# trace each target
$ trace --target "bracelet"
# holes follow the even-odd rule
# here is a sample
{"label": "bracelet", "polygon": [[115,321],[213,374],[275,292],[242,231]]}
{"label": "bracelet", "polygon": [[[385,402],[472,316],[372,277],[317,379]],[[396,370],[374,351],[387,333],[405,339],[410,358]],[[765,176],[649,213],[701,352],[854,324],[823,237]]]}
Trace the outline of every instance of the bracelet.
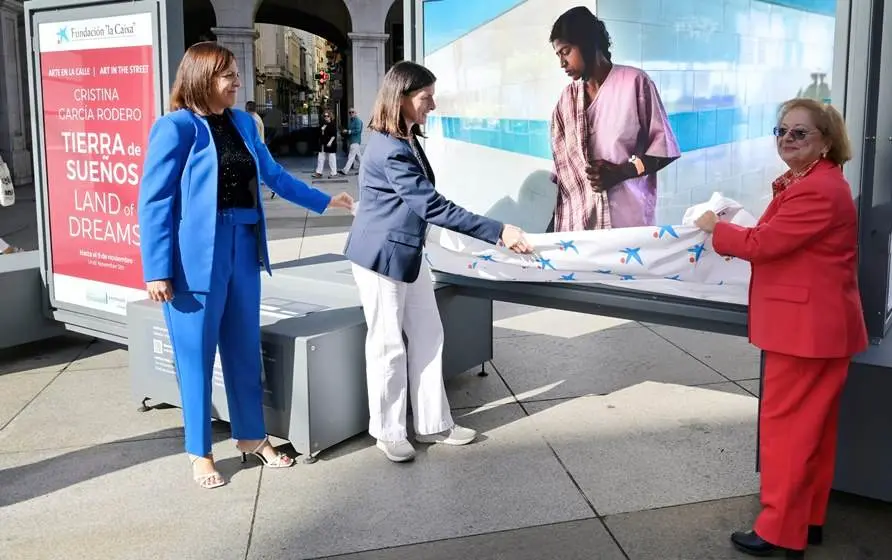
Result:
{"label": "bracelet", "polygon": [[634,177],[639,177],[645,174],[646,169],[644,163],[641,159],[634,155],[627,161],[635,168],[635,173]]}

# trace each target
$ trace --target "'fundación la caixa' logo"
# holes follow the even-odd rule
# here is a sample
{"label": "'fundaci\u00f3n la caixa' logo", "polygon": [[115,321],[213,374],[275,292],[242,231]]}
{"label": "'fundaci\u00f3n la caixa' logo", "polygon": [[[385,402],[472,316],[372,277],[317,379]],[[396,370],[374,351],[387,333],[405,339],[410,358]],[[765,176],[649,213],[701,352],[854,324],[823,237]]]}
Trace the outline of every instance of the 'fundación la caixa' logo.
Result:
{"label": "'fundaci\u00f3n la caixa' logo", "polygon": [[56,34],[58,44],[66,43],[74,41],[95,40],[114,38],[123,38],[134,36],[136,32],[136,22],[116,22],[114,23],[102,23],[85,26],[75,26],[67,25],[59,27]]}

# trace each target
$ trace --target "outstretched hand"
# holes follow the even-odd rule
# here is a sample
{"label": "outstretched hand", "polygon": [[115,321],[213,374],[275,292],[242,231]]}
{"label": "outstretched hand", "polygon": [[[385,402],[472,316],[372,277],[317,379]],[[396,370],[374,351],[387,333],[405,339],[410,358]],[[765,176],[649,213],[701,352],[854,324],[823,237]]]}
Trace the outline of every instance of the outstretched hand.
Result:
{"label": "outstretched hand", "polygon": [[527,254],[533,252],[533,246],[526,240],[524,231],[520,228],[516,226],[505,224],[502,232],[501,239],[502,243],[510,250],[516,253],[523,254]]}
{"label": "outstretched hand", "polygon": [[714,231],[715,227],[719,220],[718,216],[714,212],[710,210],[705,213],[701,216],[695,221],[695,225],[703,231],[708,233],[712,233]]}
{"label": "outstretched hand", "polygon": [[329,205],[331,207],[340,208],[345,209],[349,211],[352,210],[354,204],[354,200],[350,193],[342,192],[338,194],[333,196]]}

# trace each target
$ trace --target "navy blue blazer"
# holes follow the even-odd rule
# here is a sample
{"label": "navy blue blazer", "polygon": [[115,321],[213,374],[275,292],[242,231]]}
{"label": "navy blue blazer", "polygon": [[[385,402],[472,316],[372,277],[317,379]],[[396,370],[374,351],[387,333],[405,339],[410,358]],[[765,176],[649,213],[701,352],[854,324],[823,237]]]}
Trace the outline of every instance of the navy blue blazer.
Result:
{"label": "navy blue blazer", "polygon": [[[141,256],[145,281],[171,280],[175,291],[209,292],[214,250],[217,214],[218,156],[207,120],[188,110],[182,109],[164,115],[154,123],[149,137],[139,195],[138,210]],[[318,213],[323,213],[331,201],[331,196],[289,175],[272,157],[260,136],[252,116],[240,110],[230,110],[230,115],[257,164],[257,174],[272,190],[283,198]],[[264,211],[257,180],[250,185],[261,217],[258,227],[258,269],[261,264],[270,273]]]}
{"label": "navy blue blazer", "polygon": [[422,162],[414,154],[407,140],[397,138],[372,130],[362,157],[359,178],[359,207],[346,243],[345,256],[353,263],[398,281],[413,282],[418,278],[422,260],[422,251],[428,224],[432,224],[494,244],[500,240],[503,223],[470,212],[448,200],[435,190],[433,173],[429,180],[424,174],[422,165],[430,167],[423,152],[419,151]]}

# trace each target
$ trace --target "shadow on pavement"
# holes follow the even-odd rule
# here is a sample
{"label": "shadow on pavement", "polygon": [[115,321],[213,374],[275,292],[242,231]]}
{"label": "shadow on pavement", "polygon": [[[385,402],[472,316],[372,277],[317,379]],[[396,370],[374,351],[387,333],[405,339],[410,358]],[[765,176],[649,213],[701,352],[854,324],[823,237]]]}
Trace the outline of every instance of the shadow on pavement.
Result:
{"label": "shadow on pavement", "polygon": [[0,376],[15,373],[37,369],[43,369],[58,366],[60,371],[66,366],[74,361],[91,355],[91,348],[96,344],[96,340],[86,336],[75,334],[67,334],[62,336],[30,343],[0,350]]}
{"label": "shadow on pavement", "polygon": [[[89,480],[171,455],[183,454],[182,440],[183,430],[179,427],[136,436],[72,451],[32,463],[0,470],[0,508],[44,496]],[[228,425],[215,422],[211,440],[215,444],[230,438]],[[159,447],[140,445],[141,441],[171,439],[171,444],[163,448],[164,453],[159,453]],[[223,476],[228,476],[234,468],[228,466],[231,461],[221,460],[216,463]],[[188,469],[188,463],[184,455],[184,469]],[[225,473],[221,465],[226,465]]]}

